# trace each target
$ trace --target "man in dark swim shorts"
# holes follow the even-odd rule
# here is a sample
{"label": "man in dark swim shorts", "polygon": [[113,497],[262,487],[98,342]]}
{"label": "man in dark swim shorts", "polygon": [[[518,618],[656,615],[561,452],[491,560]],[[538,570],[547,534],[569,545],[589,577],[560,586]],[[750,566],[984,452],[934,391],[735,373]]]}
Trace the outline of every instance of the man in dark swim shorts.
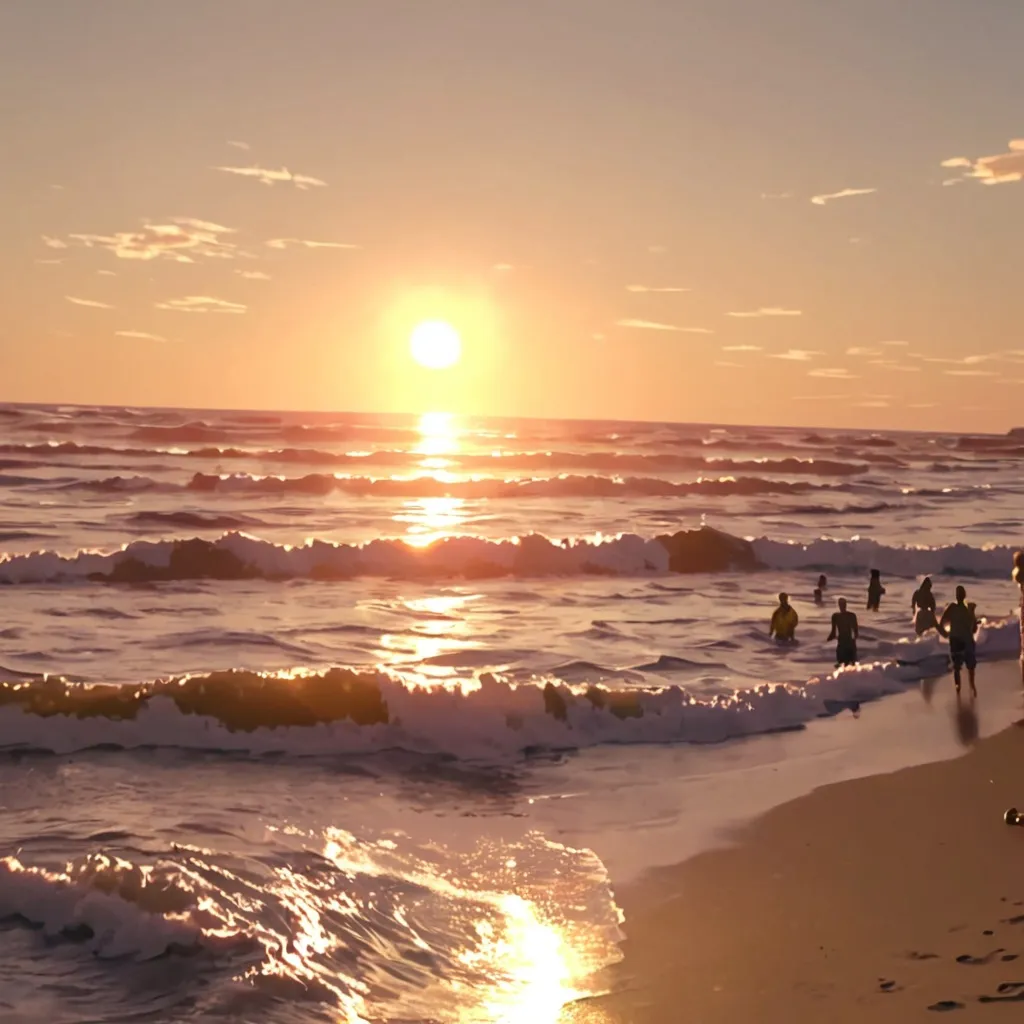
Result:
{"label": "man in dark swim shorts", "polygon": [[859,637],[859,631],[857,618],[855,614],[847,610],[847,601],[843,598],[838,598],[838,605],[839,611],[833,614],[831,630],[827,640],[837,640],[836,657],[836,666],[856,664],[858,659],[856,642]]}
{"label": "man in dark swim shorts", "polygon": [[952,661],[956,693],[961,693],[961,669],[966,667],[973,696],[977,696],[975,681],[976,655],[975,634],[978,628],[978,623],[973,609],[966,604],[966,589],[959,585],[956,589],[956,602],[948,605],[944,611],[938,625],[939,632],[949,639],[949,650]]}

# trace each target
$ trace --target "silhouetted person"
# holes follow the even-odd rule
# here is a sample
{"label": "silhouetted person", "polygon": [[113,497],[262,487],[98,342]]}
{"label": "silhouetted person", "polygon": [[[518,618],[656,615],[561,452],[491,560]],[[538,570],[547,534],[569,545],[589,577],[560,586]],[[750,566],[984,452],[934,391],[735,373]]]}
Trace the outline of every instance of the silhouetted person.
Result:
{"label": "silhouetted person", "polygon": [[1012,579],[1018,586],[1020,591],[1019,612],[1021,641],[1020,654],[1020,661],[1022,685],[1024,685],[1024,551],[1017,551],[1014,555],[1013,562]]}
{"label": "silhouetted person", "polygon": [[778,605],[771,618],[769,632],[769,636],[774,638],[781,643],[792,643],[795,638],[795,630],[799,621],[798,615],[789,603],[788,595],[780,592]]}
{"label": "silhouetted person", "polygon": [[920,586],[913,594],[911,601],[911,606],[914,617],[915,632],[920,635],[937,626],[936,613],[936,601],[932,588],[932,582],[930,577],[925,577]]}
{"label": "silhouetted person", "polygon": [[823,574],[819,576],[817,586],[813,592],[813,597],[815,605],[821,605],[824,603],[823,598],[824,592],[827,588],[827,577]]}
{"label": "silhouetted person", "polygon": [[847,601],[843,598],[838,598],[838,612],[833,614],[831,622],[831,631],[827,639],[837,641],[836,654],[836,666],[856,664],[858,659],[856,642],[859,637],[859,630],[857,618],[854,613],[847,610]]}
{"label": "silhouetted person", "polygon": [[953,664],[954,680],[957,694],[961,689],[961,668],[967,667],[972,695],[977,696],[975,681],[976,659],[975,635],[978,625],[973,609],[966,604],[966,589],[959,585],[956,589],[956,602],[947,605],[938,623],[938,632],[949,639],[949,649]]}
{"label": "silhouetted person", "polygon": [[881,597],[887,592],[882,585],[880,578],[880,571],[872,568],[868,587],[867,602],[867,610],[872,611],[879,611]]}

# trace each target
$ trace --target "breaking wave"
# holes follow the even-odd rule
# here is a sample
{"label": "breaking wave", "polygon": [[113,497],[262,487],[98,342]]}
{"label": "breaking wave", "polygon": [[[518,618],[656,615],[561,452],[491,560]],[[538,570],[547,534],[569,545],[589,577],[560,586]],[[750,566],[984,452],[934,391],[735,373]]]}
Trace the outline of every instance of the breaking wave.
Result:
{"label": "breaking wave", "polygon": [[[632,686],[621,689],[570,683],[552,676],[519,683],[488,672],[469,682],[428,682],[386,673],[342,668],[265,673],[238,669],[130,685],[81,684],[55,678],[0,683],[0,749],[32,749],[64,754],[100,746],[125,749],[158,747],[301,756],[359,755],[395,749],[488,762],[512,760],[532,751],[565,751],[606,744],[715,743],[739,737],[801,727],[809,721],[904,689],[906,685],[947,670],[946,645],[936,637],[879,645],[883,661],[840,670],[799,685],[767,684],[707,697],[678,686]],[[984,623],[977,639],[982,653],[990,658],[1016,653],[1019,636],[1017,620]]]}
{"label": "breaking wave", "polygon": [[709,527],[646,538],[634,534],[554,541],[536,533],[497,541],[474,536],[451,536],[420,547],[398,539],[379,539],[361,545],[312,540],[297,546],[278,544],[235,530],[210,541],[202,538],[133,541],[112,552],[81,551],[69,556],[46,550],[0,559],[0,584],[85,581],[120,583],[205,579],[235,580],[344,579],[367,576],[415,579],[567,576],[580,575],[624,576],[669,573],[709,573],[742,570],[862,570],[878,567],[884,574],[905,577],[950,574],[997,577],[1008,575],[1014,550],[1011,546],[975,547],[964,543],[940,547],[890,546],[868,539],[843,540],[821,539],[808,544],[763,538],[748,541]]}

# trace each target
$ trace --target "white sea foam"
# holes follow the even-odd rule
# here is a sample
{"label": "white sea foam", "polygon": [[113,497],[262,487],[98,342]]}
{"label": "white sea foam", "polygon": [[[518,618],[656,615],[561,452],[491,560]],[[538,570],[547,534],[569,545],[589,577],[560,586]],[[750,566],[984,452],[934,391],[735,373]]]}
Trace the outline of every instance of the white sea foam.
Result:
{"label": "white sea foam", "polygon": [[[800,685],[767,684],[703,699],[677,686],[596,690],[551,679],[516,684],[487,673],[470,686],[417,682],[392,675],[341,670],[336,683],[315,674],[281,677],[242,672],[190,677],[124,694],[133,717],[32,713],[15,700],[0,707],[0,748],[30,748],[66,753],[103,745],[125,748],[160,747],[303,756],[372,753],[390,749],[449,755],[469,760],[502,761],[517,758],[527,751],[576,749],[605,744],[715,743],[734,738],[800,727],[817,717],[901,691],[924,677],[942,674],[947,669],[946,645],[935,636],[879,646],[883,660],[838,670]],[[310,724],[288,725],[273,717],[278,706],[263,687],[278,684],[287,699],[294,678],[309,678],[321,684],[312,697],[301,697],[303,713],[313,716]],[[983,625],[977,640],[981,658],[1014,656],[1019,642],[1016,619]],[[351,696],[337,695],[346,686]]]}

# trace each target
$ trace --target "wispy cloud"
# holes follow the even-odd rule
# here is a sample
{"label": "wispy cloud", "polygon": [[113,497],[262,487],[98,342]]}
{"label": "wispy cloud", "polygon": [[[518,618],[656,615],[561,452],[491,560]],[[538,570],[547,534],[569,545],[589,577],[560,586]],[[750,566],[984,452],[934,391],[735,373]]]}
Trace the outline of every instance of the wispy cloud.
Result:
{"label": "wispy cloud", "polygon": [[110,304],[95,300],[87,299],[71,296],[65,296],[67,301],[78,306],[90,308],[109,310],[115,308]]}
{"label": "wispy cloud", "polygon": [[915,365],[902,364],[894,360],[882,359],[870,359],[868,362],[872,365],[896,372],[920,372],[920,367]]}
{"label": "wispy cloud", "polygon": [[888,347],[909,347],[909,342],[904,340],[890,340],[881,342],[882,345]]}
{"label": "wispy cloud", "polygon": [[1008,152],[972,159],[965,157],[955,157],[942,161],[941,166],[945,168],[963,170],[961,178],[950,179],[943,184],[950,184],[959,180],[974,179],[985,185],[993,185],[1017,182],[1024,180],[1024,139],[1015,139],[1008,142]]}
{"label": "wispy cloud", "polygon": [[265,244],[271,249],[284,250],[291,246],[303,247],[311,249],[325,248],[330,249],[353,250],[361,247],[357,245],[349,243],[307,240],[295,238],[279,238],[268,240]]}
{"label": "wispy cloud", "polygon": [[257,270],[247,270],[239,269],[234,272],[241,277],[248,280],[270,280],[272,276],[263,271]]}
{"label": "wispy cloud", "polygon": [[845,368],[816,368],[808,372],[808,376],[827,379],[838,380],[849,380],[858,379],[857,375],[851,374],[849,370]]}
{"label": "wispy cloud", "polygon": [[43,235],[42,238],[43,244],[50,249],[62,250],[68,248],[68,243],[59,238]]}
{"label": "wispy cloud", "polygon": [[668,253],[668,249],[665,245],[656,244],[648,246],[648,252],[654,255],[662,255]]}
{"label": "wispy cloud", "polygon": [[206,312],[240,314],[246,312],[247,308],[244,304],[236,303],[208,296],[189,296],[179,299],[173,299],[160,303],[155,304],[158,309],[192,313],[208,313]]}
{"label": "wispy cloud", "polygon": [[688,327],[641,319],[625,318],[616,321],[616,326],[627,328],[656,331],[688,333],[709,335],[714,333],[711,329],[700,327]]}
{"label": "wispy cloud", "polygon": [[161,336],[147,332],[131,330],[121,330],[114,332],[115,336],[132,339],[145,340],[164,343],[168,340]]}
{"label": "wispy cloud", "polygon": [[841,199],[871,194],[878,192],[878,188],[846,188],[833,193],[821,194],[813,196],[810,200],[812,204],[823,206],[830,202]]}
{"label": "wispy cloud", "polygon": [[714,365],[727,368],[747,368],[738,362],[721,360],[719,361],[715,361]]}
{"label": "wispy cloud", "polygon": [[234,230],[214,223],[193,218],[176,218],[162,224],[145,223],[141,229],[110,234],[73,234],[68,237],[72,242],[87,248],[103,248],[121,259],[146,261],[158,259],[166,259],[182,263],[195,263],[197,258],[233,258],[236,254],[236,246],[222,236],[234,234]]}
{"label": "wispy cloud", "polygon": [[912,409],[928,409],[936,407],[936,403],[932,402],[923,402],[921,403],[912,403],[907,406],[907,408]]}
{"label": "wispy cloud", "polygon": [[97,276],[117,276],[115,271],[107,269],[97,269]]}
{"label": "wispy cloud", "polygon": [[783,308],[781,307],[762,307],[758,309],[747,311],[733,311],[726,313],[727,316],[735,318],[791,317],[803,315],[801,310]]}
{"label": "wispy cloud", "polygon": [[782,353],[772,353],[769,357],[784,360],[805,362],[822,355],[822,352],[812,350],[790,349]]}
{"label": "wispy cloud", "polygon": [[41,265],[58,265],[62,264],[66,261],[61,258],[39,258],[33,261]]}
{"label": "wispy cloud", "polygon": [[740,345],[728,345],[722,347],[722,351],[731,352],[755,352],[764,350],[762,346],[754,345],[738,344]]}
{"label": "wispy cloud", "polygon": [[761,193],[761,199],[770,200],[786,200],[794,197],[794,193],[790,191],[778,193],[764,192]]}
{"label": "wispy cloud", "polygon": [[213,168],[224,173],[251,178],[258,181],[262,184],[270,186],[281,183],[290,184],[299,189],[304,190],[315,187],[325,187],[327,183],[320,179],[306,175],[295,174],[286,168],[276,169],[269,169],[257,166],[220,166]]}
{"label": "wispy cloud", "polygon": [[997,361],[1001,358],[1002,353],[974,354],[959,358],[940,357],[932,356],[921,353],[908,353],[908,357],[929,363],[959,366],[976,366],[986,362]]}
{"label": "wispy cloud", "polygon": [[995,371],[972,369],[947,369],[943,371],[944,375],[963,377],[987,377],[996,376]]}
{"label": "wispy cloud", "polygon": [[626,291],[633,293],[688,293],[691,289],[685,287],[669,286],[649,286],[640,284],[626,285]]}
{"label": "wispy cloud", "polygon": [[245,151],[249,151],[251,147],[249,144],[243,141],[235,140],[228,140],[227,145],[234,148]]}
{"label": "wispy cloud", "polygon": [[514,270],[515,266],[509,263],[495,263],[491,269],[495,272],[510,272]]}
{"label": "wispy cloud", "polygon": [[855,407],[862,408],[887,408],[890,406],[890,402],[882,398],[867,398],[855,403],[854,402]]}
{"label": "wispy cloud", "polygon": [[867,347],[857,346],[846,349],[846,355],[854,357],[860,357],[877,356],[881,355],[881,350]]}

